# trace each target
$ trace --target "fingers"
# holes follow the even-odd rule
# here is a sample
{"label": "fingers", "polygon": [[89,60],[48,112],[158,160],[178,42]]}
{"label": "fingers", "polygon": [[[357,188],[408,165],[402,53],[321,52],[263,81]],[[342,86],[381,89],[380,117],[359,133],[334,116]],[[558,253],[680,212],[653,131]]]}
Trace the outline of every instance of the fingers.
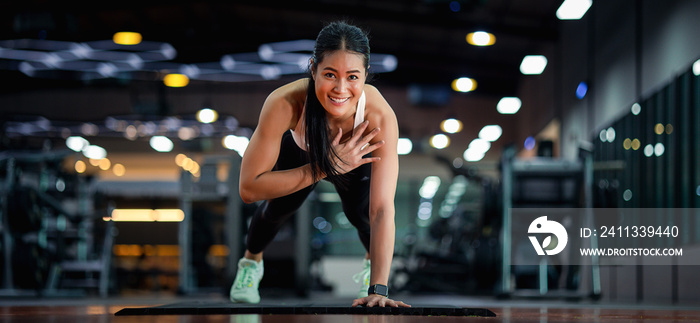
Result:
{"label": "fingers", "polygon": [[411,306],[401,301],[395,301],[386,297],[376,296],[370,296],[367,297],[353,300],[352,308],[360,305],[364,305],[367,307],[376,307],[374,306],[383,307],[411,307]]}
{"label": "fingers", "polygon": [[342,128],[339,128],[338,134],[337,134],[332,143],[334,145],[338,145],[342,136]]}
{"label": "fingers", "polygon": [[368,126],[370,121],[366,120],[365,121],[361,123],[358,127],[355,128],[355,132],[352,139],[357,142],[360,138]]}
{"label": "fingers", "polygon": [[379,133],[380,129],[381,128],[374,128],[370,133],[365,136],[361,138],[358,138],[358,140],[356,143],[357,146],[363,147],[366,145]]}
{"label": "fingers", "polygon": [[382,141],[369,145],[371,144],[367,143],[363,146],[366,148],[361,148],[361,151],[363,155],[364,155],[368,154],[381,147],[385,144],[385,141],[382,140]]}

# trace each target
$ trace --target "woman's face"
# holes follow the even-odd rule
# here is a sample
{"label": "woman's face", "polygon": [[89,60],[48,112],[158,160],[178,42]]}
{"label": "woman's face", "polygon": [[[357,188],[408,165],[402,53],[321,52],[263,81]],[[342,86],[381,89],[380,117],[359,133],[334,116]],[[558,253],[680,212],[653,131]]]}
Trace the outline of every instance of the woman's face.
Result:
{"label": "woman's face", "polygon": [[317,66],[313,74],[315,82],[315,91],[318,99],[326,111],[329,118],[336,118],[342,120],[354,114],[357,103],[363,91],[366,78],[366,70],[363,63],[363,56],[357,53],[343,50],[338,50],[326,56]]}

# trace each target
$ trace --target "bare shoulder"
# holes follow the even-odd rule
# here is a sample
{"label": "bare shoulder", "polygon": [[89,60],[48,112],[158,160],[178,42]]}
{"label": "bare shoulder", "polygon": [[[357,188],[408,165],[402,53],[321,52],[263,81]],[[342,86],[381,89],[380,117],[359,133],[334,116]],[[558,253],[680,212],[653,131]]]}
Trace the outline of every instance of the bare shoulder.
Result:
{"label": "bare shoulder", "polygon": [[302,79],[285,84],[279,87],[270,93],[265,101],[260,117],[260,125],[271,119],[281,123],[287,123],[292,129],[298,120],[304,105],[308,83],[308,79]]}
{"label": "bare shoulder", "polygon": [[266,101],[275,104],[285,104],[293,106],[303,105],[305,100],[306,92],[308,85],[308,79],[301,79],[286,84],[279,87],[270,93]]}
{"label": "bare shoulder", "polygon": [[398,131],[398,125],[396,116],[394,111],[390,105],[376,87],[368,84],[365,85],[366,105],[365,119],[369,121],[371,125],[366,129],[369,131],[375,127],[379,127],[383,130],[376,139],[379,140],[385,138],[387,135]]}
{"label": "bare shoulder", "polygon": [[372,85],[366,84],[364,89],[366,97],[366,110],[367,118],[371,120],[376,118],[395,117],[394,111],[390,105],[381,93],[376,87]]}
{"label": "bare shoulder", "polygon": [[367,99],[367,104],[373,107],[388,108],[390,109],[390,106],[381,93],[375,86],[368,84],[364,85],[364,89]]}

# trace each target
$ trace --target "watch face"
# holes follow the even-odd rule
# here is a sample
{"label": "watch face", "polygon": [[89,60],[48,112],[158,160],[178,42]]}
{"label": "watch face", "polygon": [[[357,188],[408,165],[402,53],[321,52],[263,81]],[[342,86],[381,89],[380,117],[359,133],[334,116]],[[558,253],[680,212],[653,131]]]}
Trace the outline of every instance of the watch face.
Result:
{"label": "watch face", "polygon": [[384,296],[388,296],[388,287],[384,285],[378,284],[370,286],[370,287],[368,292],[371,294],[375,294]]}

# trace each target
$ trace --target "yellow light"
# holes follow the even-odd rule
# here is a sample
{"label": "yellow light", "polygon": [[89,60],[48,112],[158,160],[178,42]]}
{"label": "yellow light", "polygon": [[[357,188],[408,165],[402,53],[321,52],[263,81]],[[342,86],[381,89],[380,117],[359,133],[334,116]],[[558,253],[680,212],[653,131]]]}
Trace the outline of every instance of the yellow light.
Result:
{"label": "yellow light", "polygon": [[86,170],[87,166],[84,161],[80,160],[77,160],[75,164],[75,169],[77,173],[84,173]]}
{"label": "yellow light", "polygon": [[116,44],[123,45],[134,45],[139,44],[142,40],[142,36],[140,33],[134,32],[118,32],[113,35],[113,40]]}
{"label": "yellow light", "polygon": [[143,249],[141,246],[137,245],[133,245],[117,244],[118,245],[114,245],[113,250],[114,255],[123,257],[125,256],[138,257],[142,255],[143,255]]}
{"label": "yellow light", "polygon": [[121,165],[123,164],[116,163],[118,164],[114,164],[113,168],[112,168],[115,175],[119,177],[124,176],[126,171],[125,166]]}
{"label": "yellow light", "polygon": [[99,160],[98,164],[99,168],[103,170],[107,170],[111,167],[111,163],[109,159],[105,158]]}
{"label": "yellow light", "polygon": [[229,250],[228,246],[220,244],[214,244],[216,245],[211,245],[208,253],[213,256],[218,257],[224,257],[228,256],[230,251]]}
{"label": "yellow light", "polygon": [[632,140],[628,138],[626,138],[623,143],[623,146],[625,150],[629,150],[631,148],[632,144]]}
{"label": "yellow light", "polygon": [[188,85],[189,83],[189,79],[186,75],[173,73],[174,74],[167,74],[164,78],[163,80],[165,85],[169,87],[184,87]]}
{"label": "yellow light", "polygon": [[[118,222],[181,222],[184,218],[184,212],[179,209],[113,209],[111,216],[111,220]],[[110,218],[104,218],[105,221],[110,220]]]}
{"label": "yellow light", "polygon": [[640,148],[641,144],[639,140],[635,138],[635,139],[632,140],[632,149],[636,151],[637,150]]}
{"label": "yellow light", "polygon": [[99,166],[99,162],[100,160],[98,159],[88,158],[88,160],[90,164],[91,165],[96,167]]}
{"label": "yellow light", "polygon": [[193,174],[199,173],[200,169],[200,165],[195,161],[194,162],[193,160],[191,169],[189,169],[189,172]]}
{"label": "yellow light", "polygon": [[490,46],[494,44],[496,40],[495,36],[493,34],[481,31],[470,33],[466,36],[467,42],[472,45],[477,46]]}
{"label": "yellow light", "polygon": [[664,131],[664,125],[660,123],[659,123],[655,125],[655,132],[657,135],[661,135]]}
{"label": "yellow light", "polygon": [[175,157],[175,161],[177,166],[182,167],[184,162],[187,157],[186,155],[180,153]]}
{"label": "yellow light", "polygon": [[194,161],[193,160],[189,158],[185,158],[182,163],[182,166],[181,166],[184,170],[188,171],[192,169]]}
{"label": "yellow light", "polygon": [[665,130],[666,134],[671,134],[673,132],[673,128],[672,124],[667,124]]}

